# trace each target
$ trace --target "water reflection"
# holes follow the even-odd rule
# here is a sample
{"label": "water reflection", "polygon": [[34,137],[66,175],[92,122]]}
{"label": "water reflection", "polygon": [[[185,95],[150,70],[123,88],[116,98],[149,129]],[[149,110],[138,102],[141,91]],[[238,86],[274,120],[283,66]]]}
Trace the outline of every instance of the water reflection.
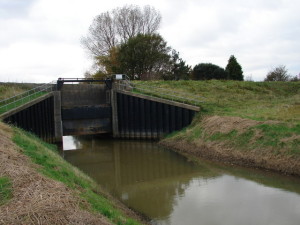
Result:
{"label": "water reflection", "polygon": [[80,140],[74,136],[64,136],[63,139],[63,150],[75,150],[82,149],[82,145]]}
{"label": "water reflection", "polygon": [[[73,140],[69,138],[69,142],[75,145],[69,149],[81,148],[81,150],[64,152],[65,159],[78,167],[95,179],[126,204],[153,219],[153,224],[288,224],[298,224],[300,220],[300,199],[299,194],[287,191],[292,190],[298,192],[300,185],[299,179],[265,174],[252,170],[247,170],[239,168],[228,168],[221,165],[214,165],[205,161],[196,164],[173,152],[158,147],[155,143],[139,141],[121,141],[96,139],[89,137],[78,137]],[[277,187],[278,182],[285,191],[260,184],[256,182],[268,183],[264,185]]]}

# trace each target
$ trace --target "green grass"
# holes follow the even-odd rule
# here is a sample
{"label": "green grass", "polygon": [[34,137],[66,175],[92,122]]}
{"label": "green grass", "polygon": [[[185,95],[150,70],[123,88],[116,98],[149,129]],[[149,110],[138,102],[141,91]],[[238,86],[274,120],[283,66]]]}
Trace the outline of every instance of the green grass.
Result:
{"label": "green grass", "polygon": [[12,109],[16,108],[29,102],[33,100],[46,94],[48,92],[37,92],[39,93],[35,93],[31,95],[18,100],[14,102],[9,103],[8,105],[4,106],[1,107],[1,104],[0,107],[0,114],[4,113]]}
{"label": "green grass", "polygon": [[6,203],[8,200],[12,198],[12,185],[10,179],[7,177],[0,177],[0,206]]}
{"label": "green grass", "polygon": [[92,211],[100,213],[108,218],[112,222],[115,224],[123,224],[130,225],[141,224],[130,218],[128,218],[107,199],[101,194],[101,191],[95,181],[94,181],[82,172],[67,162],[59,156],[54,145],[51,145],[43,142],[33,135],[15,127],[13,140],[33,162],[41,166],[39,172],[53,179],[63,183],[73,190],[80,190],[80,196],[82,198],[90,203]]}
{"label": "green grass", "polygon": [[[200,113],[194,118],[193,122],[188,128],[181,131],[170,134],[166,138],[177,140],[185,140],[190,143],[200,140],[205,143],[216,142],[220,144],[236,151],[251,151],[256,149],[260,149],[262,154],[285,155],[296,157],[300,157],[300,143],[299,139],[300,131],[300,82],[251,82],[229,81],[210,80],[208,81],[134,81],[137,87],[143,85],[152,87],[144,93],[148,95],[160,96],[166,98],[156,87],[166,89],[169,93],[176,92],[180,95],[189,95],[199,99],[205,98],[205,102],[197,104],[201,107]],[[233,126],[231,131],[227,133],[222,133],[218,132],[211,134],[211,132],[206,133],[201,124],[203,116],[232,116],[260,121],[265,121],[272,120],[277,122],[273,123],[269,123],[247,128],[241,134]]]}
{"label": "green grass", "polygon": [[110,221],[112,221],[119,225],[136,225],[141,224],[136,221],[132,219],[124,217],[120,212],[114,209],[107,199],[104,198],[100,196],[94,192],[90,190],[88,190],[82,194],[82,197],[87,200],[92,206],[93,210],[100,213],[108,218],[112,218],[114,219]]}
{"label": "green grass", "polygon": [[227,133],[216,132],[212,134],[210,133],[206,133],[200,124],[202,122],[199,122],[181,131],[174,132],[166,138],[179,140],[183,139],[189,141],[187,142],[192,142],[200,138],[206,142],[219,142],[223,144],[228,147],[233,148],[237,151],[250,151],[256,149],[261,149],[262,151],[266,151],[270,154],[277,155],[293,156],[300,159],[300,141],[299,137],[300,133],[300,125],[287,123],[263,124],[255,126],[249,127],[243,132],[239,132],[234,129]]}
{"label": "green grass", "polygon": [[236,130],[232,130],[231,132],[225,134],[223,133],[218,132],[212,135],[213,136],[208,136],[208,138],[207,139],[211,141],[215,141],[217,140],[222,141],[229,140],[236,137],[237,136],[237,132]]}
{"label": "green grass", "polygon": [[299,138],[295,139],[293,137],[300,135],[300,126],[299,124],[295,125],[290,125],[282,123],[280,124],[265,124],[256,126],[252,128],[257,130],[262,133],[262,134],[261,138],[256,141],[255,146],[261,146],[272,147],[272,148],[277,150],[276,152],[278,155],[281,151],[285,154],[291,155],[300,156],[300,140]]}
{"label": "green grass", "polygon": [[210,115],[231,116],[237,116],[257,120],[276,120],[300,123],[300,82],[251,82],[229,81],[210,80],[208,81],[135,81],[134,84],[138,85],[144,85],[152,87],[145,94],[168,98],[160,91],[156,87],[165,89],[168,93],[172,94],[174,91],[182,95],[188,95],[200,100],[200,101],[204,99],[205,102],[197,104],[201,107],[202,112]]}

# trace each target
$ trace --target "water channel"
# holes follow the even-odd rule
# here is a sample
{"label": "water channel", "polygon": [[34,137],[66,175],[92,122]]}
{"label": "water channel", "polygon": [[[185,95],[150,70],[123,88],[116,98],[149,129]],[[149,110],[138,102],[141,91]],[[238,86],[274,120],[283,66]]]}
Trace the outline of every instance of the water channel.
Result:
{"label": "water channel", "polygon": [[209,162],[204,160],[196,163],[172,151],[162,148],[153,142],[145,141],[136,141],[105,139],[90,137],[70,137],[64,137],[64,158],[72,164],[76,166],[93,178],[113,195],[130,207],[142,213],[151,219],[151,224],[174,225],[241,225],[300,225],[300,178],[285,176],[259,170],[228,166],[218,163]]}

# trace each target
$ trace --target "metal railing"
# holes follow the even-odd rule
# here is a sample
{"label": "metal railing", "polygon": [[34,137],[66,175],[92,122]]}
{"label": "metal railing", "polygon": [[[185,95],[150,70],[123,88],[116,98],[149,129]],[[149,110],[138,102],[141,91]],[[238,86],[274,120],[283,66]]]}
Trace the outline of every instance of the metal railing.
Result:
{"label": "metal railing", "polygon": [[39,86],[22,93],[6,99],[0,101],[0,114],[2,114],[10,110],[22,105],[35,99],[47,93],[55,90],[56,88],[56,81],[52,81],[52,82],[45,84]]}
{"label": "metal railing", "polygon": [[204,103],[206,98],[202,96],[198,96],[196,99],[194,96],[177,92],[173,91],[172,92],[168,89],[158,87],[149,85],[139,84],[134,84],[129,81],[124,80],[115,84],[115,88],[118,90],[125,91],[135,92],[149,96],[162,98],[170,100],[176,102],[178,102],[191,105],[198,106],[202,103]]}

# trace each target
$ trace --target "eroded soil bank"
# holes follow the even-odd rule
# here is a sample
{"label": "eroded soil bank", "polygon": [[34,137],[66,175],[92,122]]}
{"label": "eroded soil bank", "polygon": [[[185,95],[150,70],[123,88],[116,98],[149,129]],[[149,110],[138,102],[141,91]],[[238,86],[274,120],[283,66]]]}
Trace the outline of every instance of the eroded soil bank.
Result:
{"label": "eroded soil bank", "polygon": [[225,163],[270,170],[288,174],[300,176],[300,144],[299,125],[284,124],[276,121],[258,121],[236,117],[220,116],[208,116],[201,119],[201,122],[194,122],[192,126],[161,141],[160,144],[181,153],[191,156],[208,159]]}

